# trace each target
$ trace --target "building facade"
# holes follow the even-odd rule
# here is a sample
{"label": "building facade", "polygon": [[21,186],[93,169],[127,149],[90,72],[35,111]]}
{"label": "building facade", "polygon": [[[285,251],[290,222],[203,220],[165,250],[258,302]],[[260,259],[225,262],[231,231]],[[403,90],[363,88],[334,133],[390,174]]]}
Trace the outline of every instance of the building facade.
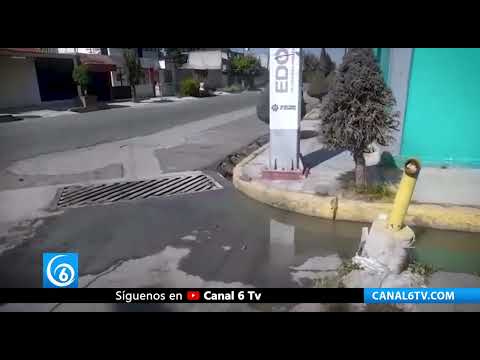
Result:
{"label": "building facade", "polygon": [[48,52],[39,48],[0,48],[0,109],[10,108],[51,105],[61,102],[67,103],[73,106],[78,98],[78,90],[72,78],[72,72],[76,60],[74,56],[51,51]]}
{"label": "building facade", "polygon": [[[141,98],[157,96],[157,85],[160,81],[160,66],[159,62],[160,58],[160,48],[133,48],[139,58],[143,73],[143,74],[140,84],[136,85],[137,96]],[[111,72],[111,84],[114,96],[114,98],[126,98],[131,97],[130,92],[130,85],[128,81],[128,70],[125,65],[124,54],[125,48],[107,48],[107,55],[113,60],[118,70]]]}

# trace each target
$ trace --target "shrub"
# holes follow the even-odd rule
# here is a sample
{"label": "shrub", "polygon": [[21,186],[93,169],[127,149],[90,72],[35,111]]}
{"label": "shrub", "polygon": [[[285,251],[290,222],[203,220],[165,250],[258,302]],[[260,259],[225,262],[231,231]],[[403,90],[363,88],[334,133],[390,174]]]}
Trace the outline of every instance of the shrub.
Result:
{"label": "shrub", "polygon": [[326,78],[323,73],[317,70],[311,77],[310,82],[310,86],[307,92],[308,92],[309,96],[320,99],[321,100],[331,89],[335,79],[335,72],[331,72]]}
{"label": "shrub", "polygon": [[182,96],[191,96],[198,97],[200,94],[200,82],[192,78],[188,78],[181,81],[181,83],[180,92]]}
{"label": "shrub", "polygon": [[355,182],[357,187],[363,187],[367,186],[366,168],[364,154],[372,143],[376,143],[382,146],[388,146],[393,139],[391,132],[398,129],[398,113],[394,112],[395,99],[391,91],[384,82],[383,76],[374,56],[372,49],[368,48],[351,48],[346,55],[338,71],[332,88],[325,97],[322,114],[321,133],[326,146],[331,149],[349,150],[355,161]]}
{"label": "shrub", "polygon": [[306,72],[313,72],[318,69],[319,63],[319,58],[313,54],[312,53],[308,53],[303,56],[303,70]]}
{"label": "shrub", "polygon": [[326,51],[323,47],[320,55],[317,69],[323,72],[324,75],[327,76],[332,72],[335,70],[335,64],[331,59],[327,52]]}
{"label": "shrub", "polygon": [[335,69],[335,64],[330,57],[324,48],[322,48],[321,53],[317,58],[314,54],[309,53],[305,54],[303,58],[303,82],[310,82],[319,75],[316,74],[321,73],[325,77],[331,74]]}

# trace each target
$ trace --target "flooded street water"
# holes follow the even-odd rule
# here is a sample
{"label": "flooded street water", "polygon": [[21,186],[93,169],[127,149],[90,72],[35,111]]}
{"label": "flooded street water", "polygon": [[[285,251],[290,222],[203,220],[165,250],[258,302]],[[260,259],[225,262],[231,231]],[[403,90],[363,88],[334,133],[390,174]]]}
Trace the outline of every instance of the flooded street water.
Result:
{"label": "flooded street water", "polygon": [[[150,199],[100,206],[90,206],[68,209],[64,213],[46,218],[33,230],[33,235],[0,254],[0,287],[42,287],[42,253],[47,252],[75,252],[79,254],[79,287],[139,288],[280,287],[313,287],[320,272],[327,274],[354,255],[360,242],[361,228],[370,224],[329,220],[297,214],[271,207],[250,199],[237,191],[224,179],[218,179],[225,186],[223,190],[158,199]],[[418,228],[414,228],[417,238],[413,252],[417,261],[448,272],[473,273],[480,271],[480,234]],[[144,309],[163,311],[167,309],[164,304],[105,305],[100,308],[109,311],[139,310]],[[177,303],[176,310],[208,309],[219,310],[227,307],[204,304],[198,308]],[[88,304],[73,307],[64,303],[58,310],[91,309]],[[268,307],[269,311],[285,311],[285,305],[279,304]],[[34,310],[28,303],[23,309]],[[241,309],[239,305],[229,310]]]}
{"label": "flooded street water", "polygon": [[[315,254],[324,256],[335,252],[343,259],[351,258],[357,250],[360,240],[361,228],[372,224],[341,221],[333,221],[285,212],[275,212],[270,221],[270,248],[279,262],[282,256],[299,257]],[[480,274],[480,233],[453,231],[419,227],[412,227],[416,236],[414,247],[412,254],[416,262],[432,266],[436,270],[452,272]]]}
{"label": "flooded street water", "polygon": [[415,246],[414,253],[415,258],[418,262],[430,265],[439,270],[450,272],[455,272],[480,274],[480,233],[471,233],[423,228],[414,228],[417,239]]}

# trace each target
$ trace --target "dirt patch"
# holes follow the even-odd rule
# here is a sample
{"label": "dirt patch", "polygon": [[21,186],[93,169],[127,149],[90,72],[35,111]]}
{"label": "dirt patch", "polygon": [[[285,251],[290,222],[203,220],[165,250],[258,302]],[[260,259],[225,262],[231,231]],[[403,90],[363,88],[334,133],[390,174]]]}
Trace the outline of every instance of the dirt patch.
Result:
{"label": "dirt patch", "polygon": [[258,138],[254,141],[239,150],[228,155],[220,162],[214,165],[214,170],[219,172],[223,176],[227,179],[231,180],[233,175],[233,171],[234,167],[246,157],[264,145],[269,142],[269,133]]}

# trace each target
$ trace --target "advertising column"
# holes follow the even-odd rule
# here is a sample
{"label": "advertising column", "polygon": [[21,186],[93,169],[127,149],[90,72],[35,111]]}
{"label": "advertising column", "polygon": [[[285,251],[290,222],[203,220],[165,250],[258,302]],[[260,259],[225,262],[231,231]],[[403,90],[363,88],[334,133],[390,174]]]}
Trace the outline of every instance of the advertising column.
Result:
{"label": "advertising column", "polygon": [[299,131],[301,116],[301,89],[302,85],[301,68],[301,48],[270,48],[269,64],[270,72],[270,152],[269,170],[264,172],[275,178],[295,178],[303,173],[299,153]]}

